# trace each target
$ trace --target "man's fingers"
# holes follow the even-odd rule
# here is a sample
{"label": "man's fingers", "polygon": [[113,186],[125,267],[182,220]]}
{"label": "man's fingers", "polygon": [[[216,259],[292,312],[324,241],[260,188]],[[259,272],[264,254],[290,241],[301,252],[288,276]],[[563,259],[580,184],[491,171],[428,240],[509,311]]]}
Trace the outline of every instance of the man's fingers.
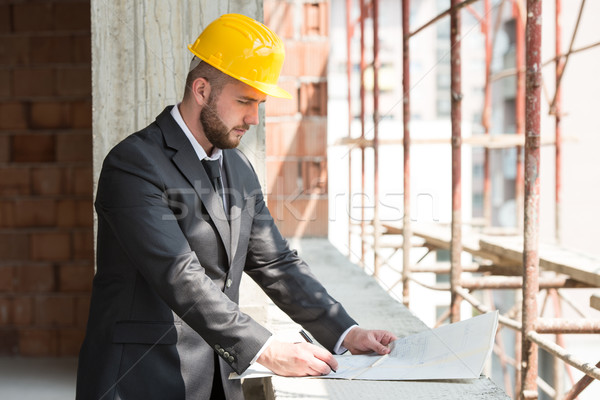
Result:
{"label": "man's fingers", "polygon": [[327,370],[321,372],[324,374],[328,374],[331,370],[336,371],[338,367],[338,362],[330,352],[318,346],[314,346],[315,348],[313,352],[314,356],[321,361],[326,364]]}

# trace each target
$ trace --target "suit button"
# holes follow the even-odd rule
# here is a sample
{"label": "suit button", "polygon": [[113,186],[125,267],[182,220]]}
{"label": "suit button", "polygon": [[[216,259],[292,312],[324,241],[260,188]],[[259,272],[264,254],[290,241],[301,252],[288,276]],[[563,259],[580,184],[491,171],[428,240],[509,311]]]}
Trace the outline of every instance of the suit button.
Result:
{"label": "suit button", "polygon": [[226,287],[228,288],[231,287],[232,283],[233,283],[231,279],[227,279],[226,283]]}
{"label": "suit button", "polygon": [[227,359],[230,355],[228,352],[224,352],[223,355],[223,357]]}
{"label": "suit button", "polygon": [[218,350],[219,354],[224,355],[225,351],[223,348],[221,348]]}
{"label": "suit button", "polygon": [[221,349],[221,347],[218,343],[217,345],[216,343],[215,348],[217,350]]}
{"label": "suit button", "polygon": [[228,361],[232,363],[233,361],[234,363],[234,359],[235,360],[233,356],[229,356],[228,359]]}

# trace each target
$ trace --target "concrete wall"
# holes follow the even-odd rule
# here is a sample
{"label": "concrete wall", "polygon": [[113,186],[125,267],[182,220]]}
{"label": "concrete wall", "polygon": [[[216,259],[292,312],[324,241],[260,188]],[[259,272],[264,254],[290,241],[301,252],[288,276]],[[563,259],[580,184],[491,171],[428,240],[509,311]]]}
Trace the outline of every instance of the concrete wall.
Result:
{"label": "concrete wall", "polygon": [[[165,107],[181,100],[191,55],[186,46],[194,41],[207,24],[222,14],[230,12],[241,13],[262,21],[262,0],[195,1],[191,2],[148,0],[141,2],[131,2],[92,0],[92,47],[94,158],[94,182],[96,182],[104,156],[117,143],[128,135],[148,125]],[[264,127],[260,126],[244,137],[246,153],[254,163],[260,175],[264,175]]]}

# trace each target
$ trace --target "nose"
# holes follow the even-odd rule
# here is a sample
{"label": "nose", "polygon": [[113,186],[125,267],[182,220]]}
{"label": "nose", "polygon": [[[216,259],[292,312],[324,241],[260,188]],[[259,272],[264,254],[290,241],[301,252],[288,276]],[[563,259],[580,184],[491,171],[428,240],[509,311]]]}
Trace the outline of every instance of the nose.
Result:
{"label": "nose", "polygon": [[259,121],[259,104],[257,103],[253,103],[249,109],[248,113],[244,119],[244,123],[250,125],[258,125]]}

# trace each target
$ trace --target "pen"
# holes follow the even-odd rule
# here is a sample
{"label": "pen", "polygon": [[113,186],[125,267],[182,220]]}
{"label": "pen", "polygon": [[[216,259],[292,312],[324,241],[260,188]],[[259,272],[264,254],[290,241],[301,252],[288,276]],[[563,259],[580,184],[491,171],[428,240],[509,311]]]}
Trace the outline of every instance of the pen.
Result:
{"label": "pen", "polygon": [[300,334],[306,342],[313,344],[314,343],[313,341],[304,330],[300,330]]}
{"label": "pen", "polygon": [[[303,338],[305,341],[309,343],[314,344],[313,340],[310,337],[304,330],[300,330],[299,333]],[[336,369],[335,371],[330,365],[330,369],[335,373],[336,373]]]}

